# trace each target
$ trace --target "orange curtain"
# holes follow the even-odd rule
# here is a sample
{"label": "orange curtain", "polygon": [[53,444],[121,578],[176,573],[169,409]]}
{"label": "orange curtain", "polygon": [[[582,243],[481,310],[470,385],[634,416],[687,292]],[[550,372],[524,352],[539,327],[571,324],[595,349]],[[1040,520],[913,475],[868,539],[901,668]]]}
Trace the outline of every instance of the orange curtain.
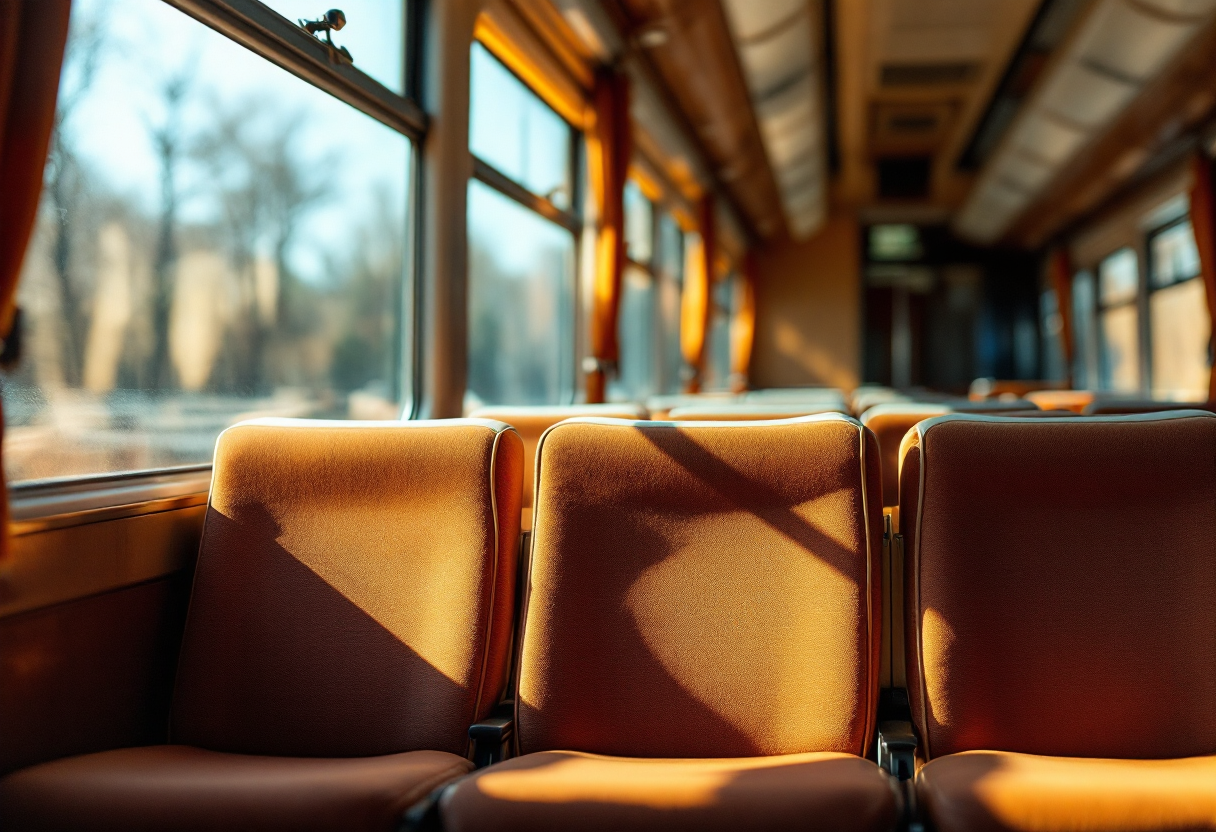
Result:
{"label": "orange curtain", "polygon": [[593,298],[590,326],[590,350],[593,363],[586,375],[586,400],[590,403],[604,402],[607,374],[614,369],[619,358],[618,325],[622,275],[625,257],[623,193],[632,152],[628,78],[624,73],[604,67],[597,72],[594,94],[594,124],[588,135],[588,154],[590,182],[597,208],[598,220]]}
{"label": "orange curtain", "polygon": [[[1213,194],[1213,174],[1211,160],[1201,151],[1195,155],[1192,166],[1193,179],[1190,195],[1190,215],[1200,262],[1211,326],[1212,337],[1216,338],[1216,206]],[[1216,403],[1216,361],[1210,371],[1208,401]]]}
{"label": "orange curtain", "polygon": [[1072,270],[1070,258],[1067,249],[1061,246],[1051,252],[1048,265],[1050,282],[1053,289],[1061,324],[1061,344],[1065,364],[1067,385],[1070,390],[1073,386],[1073,373],[1075,350],[1075,339],[1072,313],[1073,309],[1071,294],[1072,280]]}
{"label": "orange curtain", "polygon": [[[0,111],[0,340],[8,338],[13,322],[17,284],[25,251],[34,225],[43,182],[44,168],[54,119],[60,72],[68,30],[70,0],[0,0]],[[0,488],[0,561],[8,554],[8,516],[7,488]],[[3,416],[0,404],[0,439],[2,443]]]}
{"label": "orange curtain", "polygon": [[716,246],[714,203],[712,195],[706,194],[702,198],[698,207],[699,240],[692,242],[687,251],[682,301],[680,342],[684,360],[693,370],[684,387],[686,393],[700,393],[704,362],[707,332],[711,310],[710,295],[712,288]]}
{"label": "orange curtain", "polygon": [[731,323],[731,349],[732,391],[741,392],[747,388],[749,368],[755,333],[755,292],[757,264],[754,252],[748,252],[744,259],[742,272],[741,295],[739,301],[739,306]]}

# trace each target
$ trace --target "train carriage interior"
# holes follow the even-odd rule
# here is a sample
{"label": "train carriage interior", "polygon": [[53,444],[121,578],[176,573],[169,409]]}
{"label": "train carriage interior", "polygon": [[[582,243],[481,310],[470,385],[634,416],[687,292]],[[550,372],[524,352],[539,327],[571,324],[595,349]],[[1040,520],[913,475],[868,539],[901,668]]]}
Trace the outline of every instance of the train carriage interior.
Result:
{"label": "train carriage interior", "polygon": [[0,677],[0,830],[447,830],[854,830],[858,832],[1216,832],[1216,0],[330,0],[0,0]]}

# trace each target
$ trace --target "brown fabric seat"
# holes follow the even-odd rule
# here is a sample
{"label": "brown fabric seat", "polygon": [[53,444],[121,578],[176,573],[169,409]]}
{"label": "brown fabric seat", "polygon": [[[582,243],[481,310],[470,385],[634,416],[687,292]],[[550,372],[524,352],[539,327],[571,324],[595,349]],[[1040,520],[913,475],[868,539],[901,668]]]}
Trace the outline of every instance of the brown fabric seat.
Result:
{"label": "brown fabric seat", "polygon": [[638,759],[556,751],[535,753],[499,764],[479,775],[443,806],[444,827],[453,832],[476,829],[509,832],[560,830],[773,830],[805,829],[852,830],[891,829],[895,821],[894,782],[870,762],[849,754],[815,753],[732,759]]}
{"label": "brown fabric seat", "polygon": [[[1216,512],[1216,414],[1194,412],[1153,415],[1046,419],[946,416],[920,423],[906,439],[901,472],[901,530],[905,537],[905,602],[909,693],[925,759],[930,761],[917,776],[917,789],[929,820],[942,832],[965,829],[1104,830],[1212,829],[1211,818],[1194,820],[1216,801],[1216,566],[1209,525]],[[1143,787],[1124,787],[1140,773]]]}
{"label": "brown fabric seat", "polygon": [[647,409],[639,405],[627,403],[608,403],[604,404],[585,404],[561,406],[486,406],[473,411],[469,417],[499,421],[513,426],[523,441],[524,455],[523,469],[524,473],[522,527],[526,530],[531,529],[536,448],[543,433],[555,424],[566,419],[580,417],[598,417],[634,420],[645,420],[650,417]]}
{"label": "brown fabric seat", "polygon": [[1043,829],[1091,830],[1098,832],[1148,832],[1152,830],[1216,830],[1216,756],[1162,760],[1120,760],[1072,758],[978,751],[950,755],[936,759],[922,769],[917,780],[921,802],[942,832],[1019,832]]}
{"label": "brown fabric seat", "polygon": [[734,829],[773,829],[794,816],[830,829],[851,800],[866,803],[855,828],[888,829],[895,823],[900,804],[875,765],[861,759],[874,737],[881,619],[878,571],[882,532],[877,451],[873,436],[852,418],[830,415],[784,421],[707,425],[579,419],[561,423],[546,433],[538,449],[537,505],[521,638],[515,736],[519,758],[462,780],[446,793],[441,814],[451,829],[568,828],[693,828],[730,819]]}
{"label": "brown fabric seat", "polygon": [[54,824],[58,812],[87,807],[69,826],[75,829],[124,829],[166,818],[168,828],[272,828],[391,829],[391,814],[440,782],[469,770],[467,726],[488,714],[504,689],[514,593],[523,448],[517,434],[503,423],[476,420],[364,423],[258,420],[228,429],[218,440],[212,486],[174,695],[170,739],[176,746],[108,752],[45,764],[0,779],[0,828]]}
{"label": "brown fabric seat", "polygon": [[187,746],[171,745],[109,751],[42,764],[11,775],[3,785],[4,828],[14,830],[106,829],[135,831],[248,829],[293,831],[302,830],[394,829],[407,808],[435,788],[472,770],[469,760],[446,752],[416,751],[373,757],[341,758],[288,758],[214,752]]}

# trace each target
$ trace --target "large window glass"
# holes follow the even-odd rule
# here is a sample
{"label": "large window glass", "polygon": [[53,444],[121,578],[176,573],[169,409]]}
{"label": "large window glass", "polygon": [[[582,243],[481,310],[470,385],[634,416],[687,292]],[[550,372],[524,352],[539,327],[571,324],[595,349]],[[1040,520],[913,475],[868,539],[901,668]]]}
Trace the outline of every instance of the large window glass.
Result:
{"label": "large window glass", "polygon": [[1064,380],[1067,375],[1062,342],[1063,326],[1062,317],[1059,312],[1056,294],[1053,290],[1047,290],[1040,294],[1040,324],[1042,361],[1040,377],[1049,380]]}
{"label": "large window glass", "polygon": [[572,128],[515,76],[483,46],[475,43],[471,49],[470,148],[475,156],[532,193],[540,196],[562,209],[569,210],[573,203]]}
{"label": "large window glass", "polygon": [[410,139],[163,3],[146,0],[76,0],[37,226],[24,263],[18,299],[25,321],[25,359],[3,384],[7,427],[5,462],[9,481],[209,463],[217,433],[236,420],[258,415],[394,418],[407,400],[407,208]]}
{"label": "large window glass", "polygon": [[1092,271],[1084,270],[1074,275],[1072,288],[1074,340],[1074,358],[1073,375],[1074,385],[1081,389],[1096,389],[1099,385],[1099,368],[1096,317],[1096,295]]}
{"label": "large window glass", "polygon": [[541,404],[559,402],[568,391],[573,334],[570,330],[574,258],[574,237],[570,233],[475,179],[469,186],[469,307],[470,347],[468,385],[471,407],[483,403]]}
{"label": "large window glass", "polygon": [[731,364],[731,323],[736,306],[735,294],[737,280],[732,274],[725,279],[719,281],[713,285],[710,324],[707,334],[705,376],[703,386],[706,391],[717,391],[728,390],[730,386]]}
{"label": "large window glass", "polygon": [[569,209],[575,203],[576,161],[575,131],[480,44],[474,44],[471,60],[470,148],[475,158],[475,176],[468,188],[469,299],[469,343],[466,409],[484,404],[549,404],[571,400],[574,390],[574,334],[576,239],[581,223]]}
{"label": "large window glass", "polygon": [[655,206],[632,180],[626,184],[623,196],[625,215],[625,238],[628,263],[622,276],[622,292],[619,311],[618,336],[620,358],[617,375],[609,384],[609,397],[615,400],[642,401],[658,392],[657,310],[655,266]]}
{"label": "large window glass", "polygon": [[1101,359],[1101,389],[1125,392],[1134,392],[1140,390],[1139,339],[1137,300],[1139,281],[1137,255],[1131,248],[1124,248],[1106,257],[1099,266],[1099,287]]}
{"label": "large window glass", "polygon": [[1209,379],[1209,345],[1211,330],[1196,244],[1190,220],[1183,219],[1150,235],[1148,244],[1150,281],[1149,310],[1152,386],[1153,397],[1184,400],[1206,399]]}
{"label": "large window glass", "polygon": [[658,348],[660,352],[658,387],[661,393],[669,394],[681,392],[683,385],[682,371],[684,366],[680,342],[680,323],[685,251],[684,234],[677,222],[666,212],[659,217],[657,267],[659,332],[658,339]]}

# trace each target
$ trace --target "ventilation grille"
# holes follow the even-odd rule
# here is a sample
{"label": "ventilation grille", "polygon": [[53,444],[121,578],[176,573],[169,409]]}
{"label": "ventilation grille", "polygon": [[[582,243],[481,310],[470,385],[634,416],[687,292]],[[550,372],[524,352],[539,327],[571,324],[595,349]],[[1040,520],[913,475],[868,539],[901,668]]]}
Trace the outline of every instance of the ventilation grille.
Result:
{"label": "ventilation grille", "polygon": [[884,64],[881,68],[881,82],[883,86],[890,87],[958,85],[972,81],[978,73],[978,64],[971,62],[950,62],[946,63],[894,63]]}

